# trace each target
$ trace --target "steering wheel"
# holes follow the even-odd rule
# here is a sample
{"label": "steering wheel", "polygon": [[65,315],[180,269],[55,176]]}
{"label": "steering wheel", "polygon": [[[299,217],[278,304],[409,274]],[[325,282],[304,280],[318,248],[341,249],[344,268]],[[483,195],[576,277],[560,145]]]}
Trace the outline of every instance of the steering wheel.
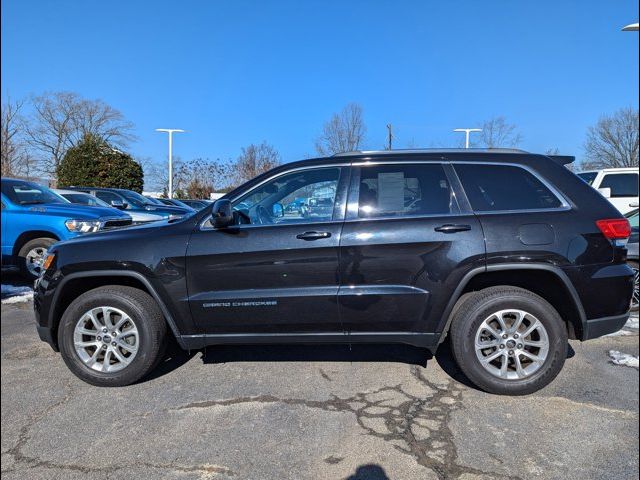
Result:
{"label": "steering wheel", "polygon": [[263,225],[268,224],[272,224],[273,220],[267,209],[263,206],[261,205],[257,207],[256,212],[257,219],[259,223],[259,224]]}

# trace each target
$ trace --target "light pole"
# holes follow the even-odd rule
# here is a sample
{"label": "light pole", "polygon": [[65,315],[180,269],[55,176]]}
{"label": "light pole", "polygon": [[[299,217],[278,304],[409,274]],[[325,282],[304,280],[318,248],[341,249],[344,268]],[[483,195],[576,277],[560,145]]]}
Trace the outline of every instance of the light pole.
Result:
{"label": "light pole", "polygon": [[470,133],[473,132],[482,132],[482,129],[474,128],[459,128],[452,130],[455,132],[465,132],[465,148],[468,149],[469,147],[469,143]]}
{"label": "light pole", "polygon": [[168,199],[171,199],[173,194],[173,181],[172,174],[173,176],[172,155],[172,142],[173,144],[172,137],[173,133],[182,133],[186,131],[179,129],[155,129],[159,132],[164,132],[168,133],[168,150],[169,172]]}

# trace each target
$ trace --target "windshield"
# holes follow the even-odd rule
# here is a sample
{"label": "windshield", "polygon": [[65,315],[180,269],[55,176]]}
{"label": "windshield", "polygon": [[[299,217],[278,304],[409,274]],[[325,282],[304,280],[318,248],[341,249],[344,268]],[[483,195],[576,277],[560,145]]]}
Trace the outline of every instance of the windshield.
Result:
{"label": "windshield", "polygon": [[2,183],[2,193],[8,197],[12,202],[21,205],[49,204],[50,203],[67,203],[67,201],[46,187],[31,182],[15,180],[4,180]]}
{"label": "windshield", "polygon": [[592,185],[594,181],[598,174],[597,172],[586,172],[582,173],[577,174],[581,179],[587,183],[587,184]]}
{"label": "windshield", "polygon": [[110,207],[107,203],[100,199],[89,194],[81,193],[63,193],[61,195],[72,203],[76,204],[80,204],[89,206],[93,206]]}
{"label": "windshield", "polygon": [[625,216],[629,221],[631,227],[637,229],[639,226],[639,209],[635,209],[625,215]]}
{"label": "windshield", "polygon": [[153,205],[148,199],[141,195],[135,192],[127,190],[121,190],[117,192],[125,197],[128,202],[138,208],[143,207],[149,205]]}

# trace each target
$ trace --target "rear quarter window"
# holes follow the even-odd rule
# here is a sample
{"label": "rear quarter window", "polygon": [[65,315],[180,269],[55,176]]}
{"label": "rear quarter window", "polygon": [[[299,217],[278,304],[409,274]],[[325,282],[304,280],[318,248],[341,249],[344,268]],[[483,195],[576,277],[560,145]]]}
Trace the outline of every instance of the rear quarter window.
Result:
{"label": "rear quarter window", "polygon": [[458,164],[454,166],[461,181],[466,194],[474,211],[500,211],[546,209],[558,208],[563,204],[546,185],[530,172],[520,167],[507,165],[467,164]]}

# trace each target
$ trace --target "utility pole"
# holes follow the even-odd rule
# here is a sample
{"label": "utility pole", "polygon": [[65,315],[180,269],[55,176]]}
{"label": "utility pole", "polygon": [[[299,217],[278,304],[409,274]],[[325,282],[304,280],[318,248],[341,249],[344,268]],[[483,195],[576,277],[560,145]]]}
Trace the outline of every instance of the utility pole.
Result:
{"label": "utility pole", "polygon": [[168,151],[169,173],[168,198],[171,199],[173,194],[173,175],[172,152],[172,137],[173,133],[182,133],[186,131],[179,129],[155,129],[159,132],[164,132],[168,133]]}
{"label": "utility pole", "polygon": [[387,150],[392,150],[393,133],[392,130],[392,124],[387,124],[386,127],[388,130],[388,139]]}
{"label": "utility pole", "polygon": [[458,128],[453,130],[455,132],[465,132],[465,148],[468,149],[470,145],[469,138],[470,140],[470,133],[473,132],[482,132],[482,129],[474,128]]}

